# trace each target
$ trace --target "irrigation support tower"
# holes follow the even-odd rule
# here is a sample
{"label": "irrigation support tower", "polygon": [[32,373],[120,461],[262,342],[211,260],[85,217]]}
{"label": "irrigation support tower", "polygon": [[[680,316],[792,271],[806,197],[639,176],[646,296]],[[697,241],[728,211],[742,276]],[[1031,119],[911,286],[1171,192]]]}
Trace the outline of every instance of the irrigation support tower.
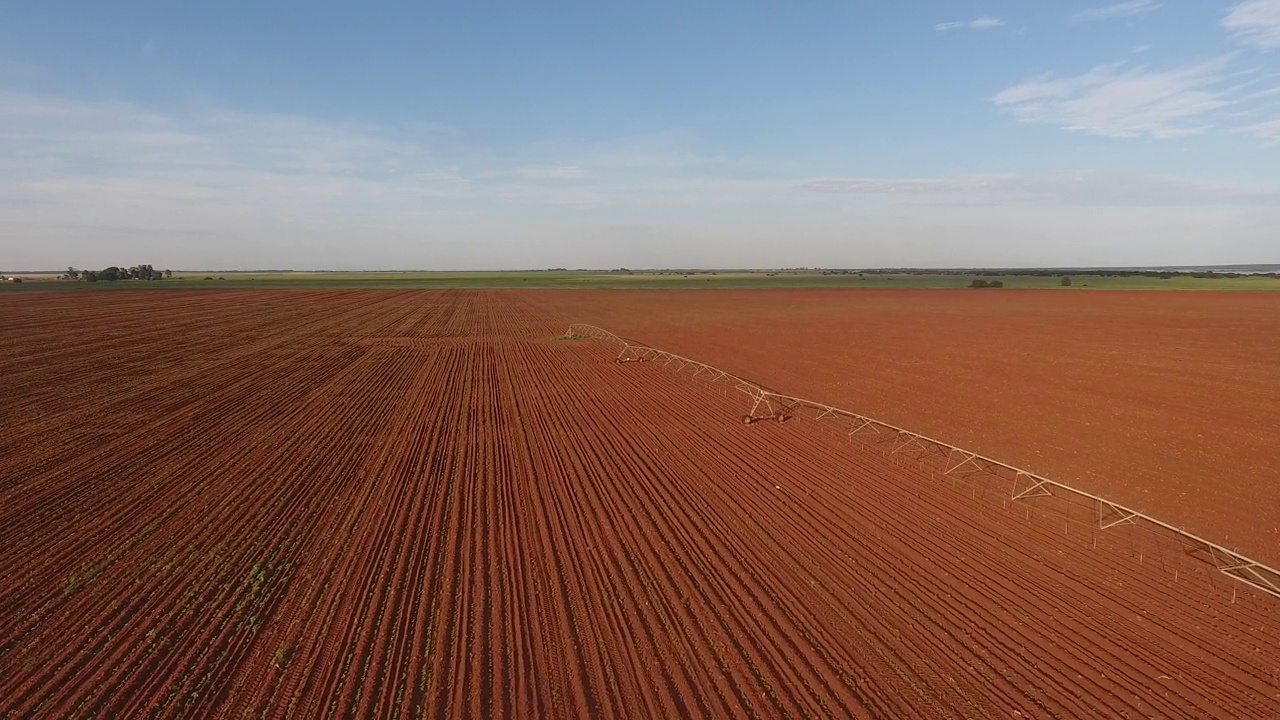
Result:
{"label": "irrigation support tower", "polygon": [[1106,531],[1129,526],[1174,540],[1186,556],[1198,560],[1231,579],[1280,599],[1280,571],[1242,554],[1136,510],[1038,474],[860,414],[821,403],[780,393],[707,364],[627,339],[593,325],[579,323],[570,326],[564,338],[596,340],[613,344],[619,348],[616,363],[649,362],[745,393],[751,405],[741,419],[746,426],[762,420],[785,421],[796,416],[837,423],[850,440],[873,436],[876,441],[892,443],[891,454],[907,454],[916,459],[927,457],[937,462],[944,475],[956,478],[983,472],[1006,482],[1012,502],[1052,501],[1089,506],[1089,523],[1095,530]]}

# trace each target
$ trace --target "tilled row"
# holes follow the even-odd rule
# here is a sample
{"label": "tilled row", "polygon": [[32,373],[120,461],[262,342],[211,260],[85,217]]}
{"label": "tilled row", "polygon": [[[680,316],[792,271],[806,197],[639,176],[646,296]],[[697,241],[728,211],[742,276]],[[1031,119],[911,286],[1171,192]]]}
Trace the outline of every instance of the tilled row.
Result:
{"label": "tilled row", "polygon": [[[568,321],[539,303],[536,292],[306,293],[309,311],[280,310],[294,325],[266,333],[274,297],[227,315],[228,334],[245,338],[255,351],[210,350],[197,367],[174,360],[150,380],[184,401],[114,417],[132,424],[75,452],[36,443],[11,446],[31,461],[0,486],[0,713],[16,716],[493,717],[507,716],[900,717],[1271,717],[1280,712],[1280,627],[1271,604],[1250,596],[1233,605],[1203,573],[1180,576],[1117,551],[1064,540],[1061,528],[987,497],[958,492],[917,464],[839,439],[809,422],[739,424],[742,400],[653,365],[614,363],[603,345],[551,339]],[[76,415],[52,411],[45,431],[75,439]],[[183,299],[182,311],[215,316],[224,296]],[[122,455],[111,474],[94,470]],[[0,440],[24,430],[0,425]]]}

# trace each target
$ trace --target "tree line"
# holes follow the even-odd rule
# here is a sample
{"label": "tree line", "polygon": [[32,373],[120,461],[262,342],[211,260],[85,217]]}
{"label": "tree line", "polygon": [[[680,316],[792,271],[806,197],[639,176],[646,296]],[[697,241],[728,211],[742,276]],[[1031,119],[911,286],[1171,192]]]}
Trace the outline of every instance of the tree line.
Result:
{"label": "tree line", "polygon": [[167,269],[162,271],[155,270],[153,266],[149,264],[126,267],[110,266],[98,271],[90,270],[78,270],[73,267],[68,267],[62,279],[90,282],[112,282],[124,280],[144,280],[148,281],[172,278],[172,271]]}

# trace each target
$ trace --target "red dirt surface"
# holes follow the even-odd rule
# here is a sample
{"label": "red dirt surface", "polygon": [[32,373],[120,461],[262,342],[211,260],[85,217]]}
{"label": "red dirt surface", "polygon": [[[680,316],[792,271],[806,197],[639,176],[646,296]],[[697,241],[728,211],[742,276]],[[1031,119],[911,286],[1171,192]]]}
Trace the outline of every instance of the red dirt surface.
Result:
{"label": "red dirt surface", "polygon": [[912,290],[832,291],[779,291],[617,292],[552,296],[557,309],[622,335],[705,362],[784,392],[858,412],[1024,468],[1128,506],[1280,568],[1280,293]]}
{"label": "red dirt surface", "polygon": [[[136,292],[0,297],[0,677],[0,715],[52,717],[221,716],[965,717],[1274,717],[1280,714],[1280,623],[1274,598],[1232,593],[1232,584],[1181,559],[1153,562],[1063,539],[1061,529],[936,482],[920,469],[849,444],[805,422],[741,424],[742,403],[654,365],[614,364],[607,345],[551,339],[575,319],[607,322],[608,293],[437,291],[391,292]],[[808,373],[803,367],[766,383],[777,387]]]}

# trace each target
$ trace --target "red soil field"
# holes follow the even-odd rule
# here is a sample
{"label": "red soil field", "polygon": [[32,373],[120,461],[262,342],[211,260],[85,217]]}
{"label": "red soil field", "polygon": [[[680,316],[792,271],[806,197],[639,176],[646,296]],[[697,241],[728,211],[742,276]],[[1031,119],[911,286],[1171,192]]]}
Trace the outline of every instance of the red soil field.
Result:
{"label": "red soil field", "polygon": [[[850,444],[809,422],[740,424],[744,402],[654,365],[613,363],[606,344],[553,339],[572,321],[593,321],[624,333],[694,344],[699,303],[711,318],[721,297],[513,291],[118,292],[0,296],[0,716],[440,717],[1114,717],[1263,718],[1280,716],[1280,625],[1276,599],[1246,591],[1182,558],[1143,559],[1064,537],[1062,529],[990,497],[960,493],[908,462]],[[760,346],[771,363],[738,371],[779,389],[808,380],[808,358],[787,370],[776,332]],[[669,312],[665,339],[643,304]]]}
{"label": "red soil field", "polygon": [[851,410],[1013,464],[1144,512],[1280,568],[1280,293],[966,290],[779,291],[615,292],[551,296],[556,309],[619,334],[705,362],[783,392]]}

